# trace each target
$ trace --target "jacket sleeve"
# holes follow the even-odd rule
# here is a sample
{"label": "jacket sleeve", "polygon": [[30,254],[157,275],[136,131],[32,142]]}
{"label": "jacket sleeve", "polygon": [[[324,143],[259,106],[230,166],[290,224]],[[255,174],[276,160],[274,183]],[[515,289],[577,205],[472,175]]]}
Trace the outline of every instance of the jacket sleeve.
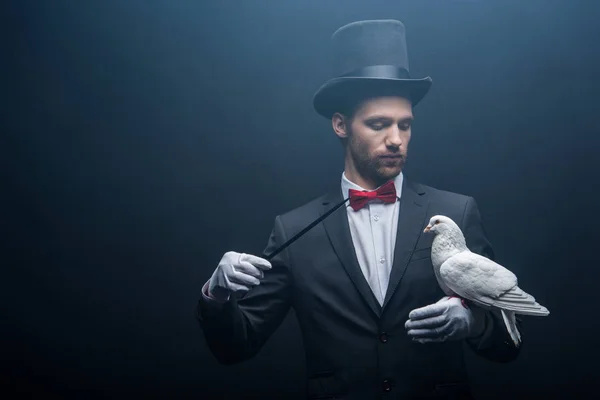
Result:
{"label": "jacket sleeve", "polygon": [[[516,347],[512,341],[499,311],[495,310],[485,310],[485,328],[483,333],[479,337],[467,340],[469,347],[477,354],[491,361],[498,362],[509,362],[515,360],[520,352],[520,347]],[[476,202],[471,196],[466,203],[462,224],[462,229],[469,249],[494,261],[495,257],[492,247],[487,238]],[[521,332],[521,321],[517,316],[517,329]],[[478,307],[471,303],[470,307]]]}
{"label": "jacket sleeve", "polygon": [[[259,284],[244,294],[233,294],[225,304],[216,303],[207,298],[203,292],[200,297],[196,310],[196,316],[207,344],[212,353],[221,364],[235,364],[251,358],[256,355],[276,329],[281,325],[291,306],[291,297],[292,275],[290,271],[289,254],[286,249],[271,259],[272,269],[264,271],[264,277]],[[285,242],[286,238],[280,217],[277,216],[267,246],[262,254],[263,258]]]}

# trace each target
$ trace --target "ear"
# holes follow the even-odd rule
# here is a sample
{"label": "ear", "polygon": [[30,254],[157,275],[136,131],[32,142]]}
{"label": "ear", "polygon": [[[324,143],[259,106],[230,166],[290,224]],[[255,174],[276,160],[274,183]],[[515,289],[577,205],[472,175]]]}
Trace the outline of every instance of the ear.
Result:
{"label": "ear", "polygon": [[335,133],[340,139],[344,139],[348,137],[349,130],[347,125],[349,122],[344,115],[336,111],[332,117],[332,127]]}

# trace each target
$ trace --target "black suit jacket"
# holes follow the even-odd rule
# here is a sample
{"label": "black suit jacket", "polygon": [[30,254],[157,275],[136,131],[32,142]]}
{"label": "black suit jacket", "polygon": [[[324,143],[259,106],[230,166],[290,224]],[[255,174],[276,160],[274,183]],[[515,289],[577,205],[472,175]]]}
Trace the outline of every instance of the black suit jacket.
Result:
{"label": "black suit jacket", "polygon": [[[423,230],[433,215],[444,214],[458,223],[465,235],[468,248],[493,260],[493,251],[486,237],[477,206],[473,198],[411,182],[405,176],[402,191],[394,257],[389,285],[383,306],[379,305],[360,269],[354,250],[345,207],[339,209],[271,260],[273,268],[266,272],[261,284],[240,298],[233,297],[221,307],[214,307],[201,299],[197,308],[197,316],[209,347],[217,359],[224,364],[236,363],[253,357],[282,322],[291,306],[295,309],[305,346],[308,378],[307,387],[308,398],[318,399],[335,398],[345,399],[470,398],[470,392],[464,362],[462,340],[436,344],[422,344],[409,340],[404,327],[410,311],[436,302],[444,296],[436,280],[430,256],[433,234],[424,234]],[[312,221],[343,200],[339,187],[327,194],[287,213],[277,216],[264,254],[269,254]],[[481,337],[466,341],[473,352],[492,361],[505,362],[515,359],[520,351],[512,343],[499,314],[486,311],[486,330]]]}

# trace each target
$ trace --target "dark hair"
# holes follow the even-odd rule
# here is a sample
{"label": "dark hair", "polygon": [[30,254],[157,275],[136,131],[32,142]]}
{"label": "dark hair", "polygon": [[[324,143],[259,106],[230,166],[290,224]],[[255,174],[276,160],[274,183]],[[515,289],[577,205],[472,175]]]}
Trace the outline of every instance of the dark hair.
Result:
{"label": "dark hair", "polygon": [[357,100],[350,102],[346,102],[346,104],[341,104],[338,108],[338,112],[344,116],[345,116],[347,120],[351,121],[354,117],[356,112],[367,98],[363,99]]}
{"label": "dark hair", "polygon": [[384,81],[378,82],[365,81],[365,82],[358,81],[346,86],[344,90],[340,90],[336,100],[338,112],[343,115],[352,120],[356,112],[364,102],[372,98],[388,96],[400,96],[410,99],[410,93],[406,90],[399,89],[393,85],[390,85]]}

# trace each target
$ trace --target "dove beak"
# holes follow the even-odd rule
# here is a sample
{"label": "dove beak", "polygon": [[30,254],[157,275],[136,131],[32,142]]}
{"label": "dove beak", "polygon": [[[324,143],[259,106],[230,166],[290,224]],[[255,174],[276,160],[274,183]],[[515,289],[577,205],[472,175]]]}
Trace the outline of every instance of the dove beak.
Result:
{"label": "dove beak", "polygon": [[431,226],[428,225],[424,230],[424,233],[428,233],[430,231],[431,227]]}

